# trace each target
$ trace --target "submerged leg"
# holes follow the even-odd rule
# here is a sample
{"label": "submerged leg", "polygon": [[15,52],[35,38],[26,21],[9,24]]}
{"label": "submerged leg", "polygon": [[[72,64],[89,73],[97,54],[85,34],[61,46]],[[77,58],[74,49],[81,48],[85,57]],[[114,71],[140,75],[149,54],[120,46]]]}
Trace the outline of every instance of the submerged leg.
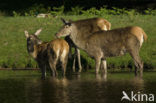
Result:
{"label": "submerged leg", "polygon": [[46,77],[45,73],[46,75],[45,66],[43,63],[38,63],[39,67],[41,70],[42,75],[41,78],[44,79],[45,79],[45,75]]}

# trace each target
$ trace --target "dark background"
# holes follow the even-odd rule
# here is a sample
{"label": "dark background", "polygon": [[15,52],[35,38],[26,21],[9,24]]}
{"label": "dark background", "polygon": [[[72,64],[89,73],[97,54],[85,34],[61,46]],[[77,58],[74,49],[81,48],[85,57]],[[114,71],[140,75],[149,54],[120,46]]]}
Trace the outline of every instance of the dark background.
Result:
{"label": "dark background", "polygon": [[83,7],[84,9],[88,9],[94,7],[98,8],[97,9],[104,6],[104,5],[108,7],[110,10],[113,7],[121,8],[132,9],[136,9],[137,11],[141,11],[147,9],[147,8],[156,9],[156,0],[0,0],[0,11],[8,12],[17,11],[21,11],[33,6],[34,4],[38,5],[39,4],[43,4],[45,8],[49,6],[49,7],[53,8],[54,7],[58,7],[62,5],[66,6],[65,7],[65,11],[70,11],[71,7],[80,6],[78,7]]}

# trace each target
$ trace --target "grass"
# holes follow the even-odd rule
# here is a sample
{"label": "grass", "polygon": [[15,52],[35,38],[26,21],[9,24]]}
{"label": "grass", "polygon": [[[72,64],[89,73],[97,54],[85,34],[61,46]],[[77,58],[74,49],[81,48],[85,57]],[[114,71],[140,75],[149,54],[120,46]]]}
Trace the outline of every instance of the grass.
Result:
{"label": "grass", "polygon": [[[41,40],[45,41],[49,41],[53,39],[54,39],[54,35],[59,29],[63,24],[62,23],[59,17],[57,18],[47,18],[23,17],[0,17],[0,67],[3,68],[24,68],[29,67],[36,68],[37,66],[36,62],[28,55],[26,47],[26,39],[24,35],[24,30],[28,30],[30,33],[34,33],[37,29],[42,28],[43,28],[43,31],[42,31],[40,36]],[[112,23],[112,29],[115,28],[133,25],[136,25],[142,27],[147,34],[148,36],[148,41],[144,43],[142,49],[141,47],[140,53],[141,57],[144,62],[145,65],[144,65],[146,69],[149,69],[156,68],[156,46],[155,42],[156,38],[155,32],[156,34],[156,28],[155,30],[156,25],[155,20],[156,22],[156,16],[148,15],[135,15],[131,16],[125,15],[103,15],[105,16],[101,16],[106,19]],[[118,57],[108,58],[108,67],[111,68],[121,68],[134,67],[133,62],[130,56],[127,54],[126,56]],[[84,68],[88,68],[86,67],[93,68],[95,65],[94,60],[87,56],[87,54],[82,51],[81,50],[82,58],[82,64]],[[82,16],[78,15],[80,16],[61,16],[67,19],[77,20],[94,17],[96,16]],[[71,68],[71,60],[69,63],[69,68]]]}

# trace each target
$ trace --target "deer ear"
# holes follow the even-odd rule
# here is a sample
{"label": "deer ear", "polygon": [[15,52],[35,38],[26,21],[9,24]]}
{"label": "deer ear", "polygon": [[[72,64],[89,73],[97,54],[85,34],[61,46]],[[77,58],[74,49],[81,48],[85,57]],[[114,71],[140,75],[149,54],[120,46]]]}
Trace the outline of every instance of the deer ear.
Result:
{"label": "deer ear", "polygon": [[37,30],[34,35],[38,36],[42,30],[42,28],[41,28]]}
{"label": "deer ear", "polygon": [[65,25],[69,22],[65,20],[66,19],[61,18],[61,20]]}
{"label": "deer ear", "polygon": [[61,17],[62,22],[66,25],[71,26],[71,22],[73,21],[69,20],[71,21],[67,21],[62,18]]}
{"label": "deer ear", "polygon": [[26,38],[30,37],[29,36],[28,31],[25,30],[25,32],[24,30]]}

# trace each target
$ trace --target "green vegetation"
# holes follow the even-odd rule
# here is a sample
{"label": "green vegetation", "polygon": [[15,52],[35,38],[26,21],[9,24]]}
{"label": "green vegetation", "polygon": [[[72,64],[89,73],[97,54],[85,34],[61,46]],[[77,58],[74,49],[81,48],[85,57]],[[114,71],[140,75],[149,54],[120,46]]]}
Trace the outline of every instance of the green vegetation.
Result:
{"label": "green vegetation", "polygon": [[[47,18],[38,18],[30,16],[22,17],[24,16],[6,17],[0,17],[0,68],[23,68],[30,67],[34,68],[38,66],[37,65],[35,61],[28,55],[26,47],[26,39],[24,35],[24,30],[28,30],[30,33],[34,33],[37,29],[42,28],[43,28],[43,31],[41,32],[40,39],[44,41],[49,41],[54,39],[54,35],[59,29],[63,24],[62,23],[60,19],[60,17],[62,17],[66,19],[76,20],[89,18],[94,17],[102,17],[106,19],[112,23],[112,29],[115,28],[127,26],[132,25],[136,25],[142,27],[147,34],[148,36],[148,40],[143,45],[140,52],[141,57],[144,62],[145,69],[151,69],[156,68],[156,46],[155,42],[156,38],[155,32],[156,34],[156,28],[155,30],[156,24],[156,16],[154,15],[149,15],[133,14],[133,13],[117,15],[111,15],[106,13],[104,16],[104,14],[100,15],[77,15],[73,16],[69,15],[59,16],[56,18],[51,17]],[[133,62],[130,56],[127,54],[126,56],[118,57],[108,58],[108,67],[111,68],[125,68],[134,67]],[[84,68],[93,68],[95,65],[94,60],[87,56],[87,54],[82,51],[82,64]],[[69,63],[69,68],[72,68],[71,63],[72,65],[71,60]]]}
{"label": "green vegetation", "polygon": [[[145,10],[143,10],[140,12],[134,9],[128,9],[124,8],[120,9],[122,8],[111,7],[111,9],[107,9],[107,6],[104,6],[99,9],[94,8],[96,7],[89,8],[91,9],[84,10],[83,7],[75,6],[77,7],[72,7],[70,11],[65,11],[65,7],[64,6],[56,7],[51,8],[51,7],[44,8],[44,6],[42,5],[34,5],[34,6],[21,12],[22,11],[18,12],[14,11],[13,10],[12,15],[16,17],[19,16],[35,16],[40,13],[46,13],[50,14],[54,16],[67,15],[76,15],[91,16],[95,15],[99,16],[106,15],[122,15],[120,14],[128,15],[133,16],[131,15],[141,14],[152,15],[156,15],[156,11],[155,9],[151,9],[149,8]],[[0,14],[3,15],[5,15],[5,13],[1,12]]]}
{"label": "green vegetation", "polygon": [[[121,11],[129,10],[133,9],[140,13],[149,13],[149,11],[154,10],[156,9],[156,4],[154,0],[108,0],[98,0],[100,1],[94,0],[86,0],[80,1],[82,0],[74,1],[74,2],[71,0],[46,0],[42,1],[38,0],[24,0],[20,1],[18,0],[14,0],[9,2],[5,0],[1,0],[0,3],[0,15],[12,15],[16,14],[21,15],[35,15],[39,13],[51,13],[51,11],[55,14],[57,14],[58,12],[55,11],[63,11],[65,13],[80,14],[82,13],[82,11],[86,10],[88,11],[98,9],[98,13],[101,9],[109,9],[109,11],[107,11],[103,10],[106,12],[112,12],[117,11],[118,14]],[[146,11],[148,12],[145,12]],[[60,14],[61,12],[59,13]]]}

